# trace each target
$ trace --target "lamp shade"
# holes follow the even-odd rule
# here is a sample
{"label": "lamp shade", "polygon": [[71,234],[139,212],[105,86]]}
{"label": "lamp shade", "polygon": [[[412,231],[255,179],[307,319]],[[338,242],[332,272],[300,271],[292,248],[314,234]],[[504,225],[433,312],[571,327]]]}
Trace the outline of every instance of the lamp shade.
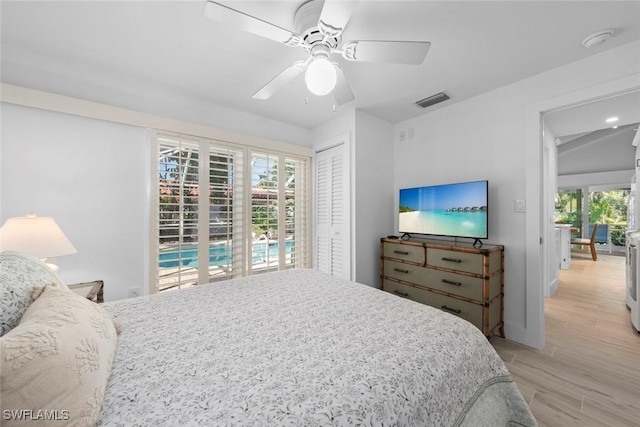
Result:
{"label": "lamp shade", "polygon": [[41,258],[53,257],[77,253],[76,249],[53,219],[49,217],[38,217],[30,213],[27,217],[19,217],[9,218],[0,229],[0,250],[12,250],[32,255]]}
{"label": "lamp shade", "polygon": [[305,81],[309,91],[318,96],[323,96],[328,94],[335,88],[337,81],[337,72],[334,65],[325,57],[316,57],[309,65],[305,73]]}

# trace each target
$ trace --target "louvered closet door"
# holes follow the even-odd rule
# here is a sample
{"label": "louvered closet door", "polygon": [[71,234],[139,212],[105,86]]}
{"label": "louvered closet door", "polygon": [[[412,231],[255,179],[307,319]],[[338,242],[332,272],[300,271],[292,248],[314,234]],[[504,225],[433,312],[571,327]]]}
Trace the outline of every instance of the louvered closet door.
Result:
{"label": "louvered closet door", "polygon": [[316,213],[316,265],[319,270],[337,276],[350,279],[350,255],[349,222],[348,173],[344,143],[326,150],[316,153],[316,201],[315,205]]}

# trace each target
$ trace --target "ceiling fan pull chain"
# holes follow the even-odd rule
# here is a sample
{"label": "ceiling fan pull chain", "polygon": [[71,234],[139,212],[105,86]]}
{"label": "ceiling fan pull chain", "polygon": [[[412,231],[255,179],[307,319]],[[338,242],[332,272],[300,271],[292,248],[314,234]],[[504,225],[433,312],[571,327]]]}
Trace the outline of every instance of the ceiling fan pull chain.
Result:
{"label": "ceiling fan pull chain", "polygon": [[336,109],[336,105],[334,102],[333,107],[333,111],[335,114]]}

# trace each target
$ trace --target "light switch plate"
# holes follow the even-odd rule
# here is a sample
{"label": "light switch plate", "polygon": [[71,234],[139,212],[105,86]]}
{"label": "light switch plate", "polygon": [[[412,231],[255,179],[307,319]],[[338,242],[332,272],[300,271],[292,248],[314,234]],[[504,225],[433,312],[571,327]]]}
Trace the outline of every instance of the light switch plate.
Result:
{"label": "light switch plate", "polygon": [[525,201],[523,200],[515,200],[514,205],[514,212],[517,213],[524,213],[526,212],[526,208]]}

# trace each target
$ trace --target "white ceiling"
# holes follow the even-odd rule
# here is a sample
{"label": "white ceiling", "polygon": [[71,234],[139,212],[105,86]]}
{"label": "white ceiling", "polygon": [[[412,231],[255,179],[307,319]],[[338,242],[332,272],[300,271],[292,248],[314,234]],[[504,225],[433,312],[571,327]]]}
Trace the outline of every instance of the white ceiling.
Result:
{"label": "white ceiling", "polygon": [[[617,128],[632,124],[640,123],[640,90],[636,90],[613,96],[545,114],[544,119],[555,135],[566,140],[570,140],[587,133],[609,129],[613,132]],[[617,121],[610,123],[605,121],[612,117],[618,117]]]}
{"label": "white ceiling", "polygon": [[[1,5],[2,81],[9,83],[135,109],[147,103],[189,99],[229,107],[305,128],[313,128],[334,117],[331,97],[311,97],[306,105],[303,76],[267,101],[253,100],[251,95],[291,63],[306,56],[302,49],[289,47],[229,27],[217,25],[202,16],[204,1],[51,1],[3,1]],[[422,110],[413,102],[444,90],[453,98],[442,105],[453,103],[640,38],[640,1],[385,1],[361,0],[343,36],[343,40],[424,40],[433,43],[425,61],[420,66],[340,62],[355,95],[355,100],[337,109],[358,108],[395,123],[440,107]],[[293,16],[302,1],[219,1],[224,4],[287,29],[294,29]],[[614,28],[617,32],[606,44],[590,49],[583,48],[581,41],[588,35],[604,28]]]}

